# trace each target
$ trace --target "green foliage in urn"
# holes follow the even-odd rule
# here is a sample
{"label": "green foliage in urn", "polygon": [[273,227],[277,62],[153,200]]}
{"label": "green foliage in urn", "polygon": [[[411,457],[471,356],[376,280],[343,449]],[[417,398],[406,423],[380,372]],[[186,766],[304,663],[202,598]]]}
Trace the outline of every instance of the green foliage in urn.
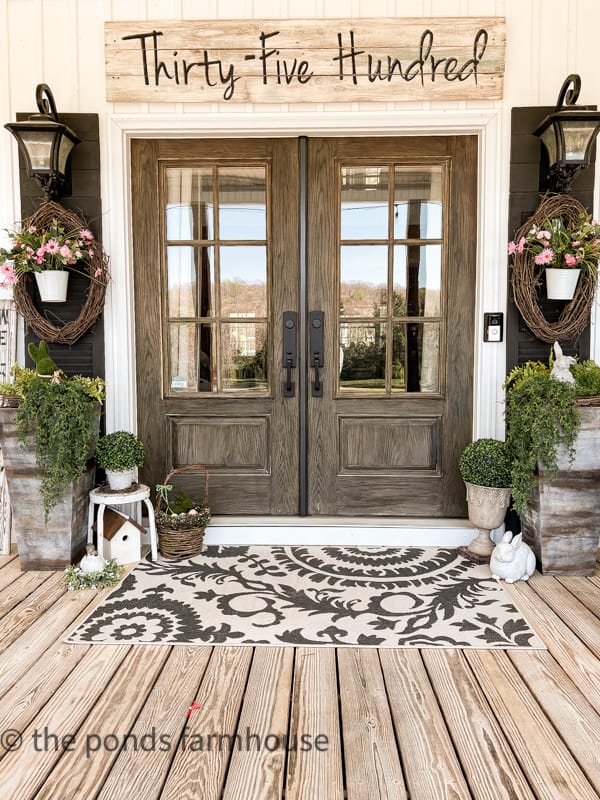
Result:
{"label": "green foliage in urn", "polygon": [[580,425],[580,416],[575,400],[578,386],[550,379],[550,370],[538,362],[529,362],[512,371],[505,384],[506,394],[505,414],[507,443],[512,461],[513,505],[518,514],[522,515],[533,492],[538,461],[544,465],[546,480],[551,481],[557,474],[557,450],[562,445],[571,460],[574,455],[574,447]]}
{"label": "green foliage in urn", "polygon": [[14,384],[22,398],[16,412],[15,420],[19,439],[23,448],[34,446],[37,465],[42,472],[41,485],[46,521],[52,509],[68,488],[70,483],[85,473],[87,461],[91,457],[97,439],[100,405],[104,397],[104,382],[100,379],[94,379],[76,375],[69,378],[59,369],[52,380],[38,376],[30,370],[18,370]]}
{"label": "green foliage in urn", "polygon": [[132,433],[122,430],[105,435],[99,440],[96,450],[96,462],[99,467],[114,472],[124,472],[143,465],[144,459],[144,444]]}
{"label": "green foliage in urn", "polygon": [[459,463],[459,468],[461,476],[465,482],[482,486],[497,488],[509,488],[511,484],[511,465],[509,453],[505,442],[490,438],[480,438],[466,446],[462,454]]}
{"label": "green foliage in urn", "polygon": [[575,379],[575,395],[578,397],[596,397],[600,396],[600,366],[590,359],[585,361],[576,363],[571,366],[570,370]]}

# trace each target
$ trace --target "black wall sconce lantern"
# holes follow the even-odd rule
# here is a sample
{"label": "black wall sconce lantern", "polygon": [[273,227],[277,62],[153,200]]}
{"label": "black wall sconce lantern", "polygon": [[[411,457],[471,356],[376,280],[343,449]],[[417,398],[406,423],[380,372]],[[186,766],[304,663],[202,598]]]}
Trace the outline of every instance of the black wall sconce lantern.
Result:
{"label": "black wall sconce lantern", "polygon": [[592,147],[600,128],[600,112],[589,106],[575,106],[581,90],[581,79],[579,75],[570,74],[562,85],[554,112],[547,116],[534,132],[544,144],[548,154],[549,163],[548,188],[552,191],[560,193],[570,193],[573,179],[579,171],[589,166]]}
{"label": "black wall sconce lantern", "polygon": [[69,127],[59,122],[54,97],[48,85],[40,83],[36,89],[36,100],[39,113],[31,116],[25,121],[6,124],[4,127],[10,131],[16,139],[25,161],[27,173],[41,184],[46,200],[59,200],[66,176],[68,159],[73,148],[81,141]]}

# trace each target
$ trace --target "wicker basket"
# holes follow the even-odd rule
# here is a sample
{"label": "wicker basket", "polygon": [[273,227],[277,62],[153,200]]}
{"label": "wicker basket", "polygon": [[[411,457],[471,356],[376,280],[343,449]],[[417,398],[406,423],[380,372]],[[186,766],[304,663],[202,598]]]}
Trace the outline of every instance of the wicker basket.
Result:
{"label": "wicker basket", "polygon": [[202,502],[193,506],[199,515],[180,514],[175,517],[169,517],[161,507],[162,499],[159,495],[156,507],[156,527],[160,552],[166,559],[180,559],[192,557],[200,553],[202,548],[205,528],[210,518],[210,513],[208,503],[208,471],[204,465],[191,465],[172,470],[167,474],[164,483],[168,484],[173,477],[184,472],[193,471],[204,471],[204,498]]}

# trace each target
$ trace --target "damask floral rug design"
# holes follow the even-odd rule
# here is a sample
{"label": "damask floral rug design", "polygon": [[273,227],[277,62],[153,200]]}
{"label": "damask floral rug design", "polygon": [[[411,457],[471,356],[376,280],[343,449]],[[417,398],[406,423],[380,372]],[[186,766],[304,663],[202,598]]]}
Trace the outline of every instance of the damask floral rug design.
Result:
{"label": "damask floral rug design", "polygon": [[491,578],[487,567],[473,565],[453,549],[397,547],[283,546],[207,546],[199,556],[181,561],[142,561],[66,640],[73,643],[95,643],[306,646],[497,648],[545,648],[513,603],[502,586]]}

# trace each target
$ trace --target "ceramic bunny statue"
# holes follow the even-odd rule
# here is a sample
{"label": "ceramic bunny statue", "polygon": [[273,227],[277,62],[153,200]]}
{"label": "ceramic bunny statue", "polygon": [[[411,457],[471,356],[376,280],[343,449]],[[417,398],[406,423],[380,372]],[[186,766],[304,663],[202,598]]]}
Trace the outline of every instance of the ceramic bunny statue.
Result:
{"label": "ceramic bunny statue", "polygon": [[554,363],[550,374],[550,378],[557,381],[568,383],[575,383],[575,379],[570,370],[570,366],[576,362],[575,358],[571,356],[567,356],[563,355],[562,349],[557,341],[555,341],[553,347],[555,355]]}
{"label": "ceramic bunny statue", "polygon": [[522,533],[513,537],[512,533],[508,530],[493,550],[490,561],[491,576],[496,580],[504,579],[508,584],[520,580],[528,580],[535,570],[536,566],[535,556],[530,547],[522,541]]}

